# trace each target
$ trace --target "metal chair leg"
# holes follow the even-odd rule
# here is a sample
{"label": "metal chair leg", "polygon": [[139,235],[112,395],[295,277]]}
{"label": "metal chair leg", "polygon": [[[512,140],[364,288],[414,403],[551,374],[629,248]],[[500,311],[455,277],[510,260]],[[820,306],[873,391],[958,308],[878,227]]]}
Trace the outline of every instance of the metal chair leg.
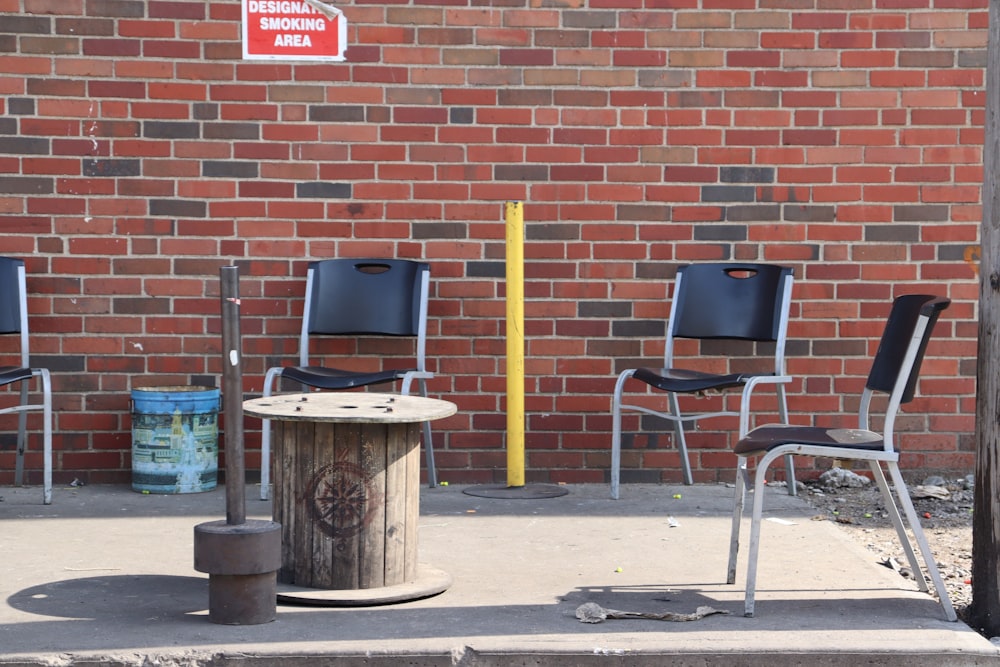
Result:
{"label": "metal chair leg", "polygon": [[755,596],[758,552],[759,554],[761,520],[762,514],[764,490],[766,486],[766,472],[769,462],[765,456],[758,464],[755,475],[750,537],[748,551],[748,562],[745,601],[745,617],[753,617],[755,609]]}
{"label": "metal chair leg", "polygon": [[676,393],[669,393],[670,410],[674,417],[674,422],[676,438],[676,444],[680,457],[681,461],[684,485],[693,485],[693,480],[684,431],[682,418],[679,406],[679,401]]}
{"label": "metal chair leg", "polygon": [[739,545],[739,539],[745,500],[748,473],[747,468],[747,460],[743,457],[739,457],[737,462],[731,531],[729,559],[726,582],[730,584],[735,584]]}
{"label": "metal chair leg", "polygon": [[[15,474],[14,482],[16,486],[22,486],[24,474],[24,459],[27,446],[27,416],[26,412],[22,411],[18,413],[18,433],[16,447]],[[20,405],[23,406],[28,403],[28,387],[26,381],[20,382]]]}
{"label": "metal chair leg", "polygon": [[887,482],[879,461],[871,460],[869,465],[881,494],[888,513],[909,563],[919,589],[926,593],[929,589],[921,567],[915,555],[897,506]]}
{"label": "metal chair leg", "polygon": [[[271,498],[271,477],[270,472],[271,464],[270,460],[271,456],[271,429],[270,420],[263,419],[261,426],[261,469],[260,498],[263,502]],[[266,373],[262,390],[262,396],[271,396],[273,392],[273,386],[281,371],[281,368],[272,368]]]}
{"label": "metal chair leg", "polygon": [[[430,421],[423,422],[423,434],[428,481],[429,488],[433,488],[437,486],[436,464],[435,464],[431,426]],[[419,379],[419,385],[422,396],[426,398],[427,394],[426,381],[423,379]]]}
{"label": "metal chair leg", "polygon": [[[794,454],[786,454],[785,459],[786,476],[788,493],[791,496],[797,496],[797,488],[795,474]],[[778,401],[779,415],[782,423],[787,424],[789,423],[785,386],[782,384],[776,384],[776,391]],[[741,438],[746,434],[741,434]]]}
{"label": "metal chair leg", "polygon": [[40,378],[43,395],[43,503],[47,505],[51,504],[52,498],[52,404],[50,375],[48,369],[40,369]]}
{"label": "metal chair leg", "polygon": [[612,404],[612,438],[610,476],[610,494],[612,499],[619,499],[620,489],[620,467],[622,427],[621,429],[622,411],[621,405],[624,383],[633,375],[634,371],[630,370],[620,374],[616,382]]}
{"label": "metal chair leg", "polygon": [[911,530],[919,548],[929,575],[933,583],[946,618],[950,621],[957,621],[957,615],[954,609],[930,548],[908,493],[907,488],[898,467],[895,462],[890,461],[887,464],[899,501],[902,506]]}

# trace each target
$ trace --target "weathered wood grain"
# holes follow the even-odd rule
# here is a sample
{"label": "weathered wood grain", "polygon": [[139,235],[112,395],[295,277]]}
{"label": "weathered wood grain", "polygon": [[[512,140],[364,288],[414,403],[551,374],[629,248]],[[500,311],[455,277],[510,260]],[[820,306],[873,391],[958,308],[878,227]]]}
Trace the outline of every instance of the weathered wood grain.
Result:
{"label": "weathered wood grain", "polygon": [[363,392],[311,392],[300,394],[287,394],[246,400],[243,405],[245,414],[273,420],[331,422],[372,423],[401,423],[430,421],[450,416],[458,412],[455,404],[445,401],[417,396],[408,396]]}
{"label": "weathered wood grain", "polygon": [[304,394],[248,400],[244,412],[274,420],[275,478],[273,516],[282,527],[282,563],[278,578],[281,583],[326,590],[354,590],[394,586],[414,581],[418,577],[417,548],[420,472],[420,422],[454,414],[456,407],[446,401],[379,394]]}

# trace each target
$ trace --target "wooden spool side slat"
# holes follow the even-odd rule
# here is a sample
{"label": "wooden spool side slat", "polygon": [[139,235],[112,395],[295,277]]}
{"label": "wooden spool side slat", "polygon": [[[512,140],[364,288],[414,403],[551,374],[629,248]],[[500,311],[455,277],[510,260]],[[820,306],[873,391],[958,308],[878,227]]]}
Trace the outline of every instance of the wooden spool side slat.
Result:
{"label": "wooden spool side slat", "polygon": [[384,564],[386,581],[395,584],[403,583],[405,579],[405,546],[406,535],[405,526],[406,516],[405,512],[407,491],[405,457],[407,429],[405,424],[394,424],[388,426],[386,445],[388,463],[385,476],[387,492],[386,496],[385,555]]}
{"label": "wooden spool side slat", "polygon": [[387,512],[386,503],[391,491],[386,478],[387,459],[386,440],[387,424],[364,424],[362,429],[363,471],[368,481],[367,486],[368,495],[365,502],[366,514],[360,535],[359,574],[359,588],[377,588],[388,584],[385,577],[384,555],[387,548],[386,539]]}
{"label": "wooden spool side slat", "polygon": [[[278,574],[278,581],[285,583],[295,583],[293,543],[295,531],[295,514],[292,505],[294,493],[289,490],[275,495],[272,512],[273,518],[281,524],[281,567]],[[296,446],[287,430],[296,428],[293,423],[272,422],[274,441],[274,489],[288,489],[295,476],[290,472],[293,470]]]}
{"label": "wooden spool side slat", "polygon": [[308,422],[293,423],[296,458],[291,469],[295,476],[291,483],[291,496],[288,500],[294,514],[302,520],[295,527],[291,546],[292,550],[291,558],[294,563],[295,581],[296,585],[314,586],[313,569],[310,560],[312,553],[312,532],[309,528],[310,516],[308,507],[303,506],[308,497],[308,487],[312,472],[315,468],[314,460],[315,442],[319,436],[316,432],[316,424]]}
{"label": "wooden spool side slat", "polygon": [[[300,528],[309,531],[312,537],[312,569],[311,576],[315,587],[328,587],[332,581],[334,562],[335,542],[332,536],[322,530],[321,506],[317,507],[313,498],[304,498],[303,502],[313,503],[310,525]],[[336,425],[328,425],[334,428],[320,428],[316,424],[314,441],[314,475],[336,464],[336,451],[334,444],[337,433]]]}
{"label": "wooden spool side slat", "polygon": [[342,466],[344,473],[337,478],[341,484],[332,507],[331,523],[333,528],[334,547],[332,580],[329,587],[339,589],[356,589],[360,587],[360,572],[361,542],[357,524],[361,518],[367,494],[363,482],[358,476],[362,461],[362,426],[358,424],[323,424],[337,434],[335,438],[338,465]]}
{"label": "wooden spool side slat", "polygon": [[406,490],[404,494],[406,506],[405,533],[405,563],[404,582],[417,581],[418,559],[419,506],[421,454],[420,444],[421,440],[422,427],[421,423],[409,423],[407,427],[407,433],[406,440],[403,444],[405,458]]}

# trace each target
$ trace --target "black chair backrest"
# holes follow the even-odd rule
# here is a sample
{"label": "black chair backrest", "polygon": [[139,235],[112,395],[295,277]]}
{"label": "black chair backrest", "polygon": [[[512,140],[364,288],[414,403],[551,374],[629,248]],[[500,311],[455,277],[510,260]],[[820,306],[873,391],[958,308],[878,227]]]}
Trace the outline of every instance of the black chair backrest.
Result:
{"label": "black chair backrest", "polygon": [[679,284],[674,298],[676,302],[674,335],[678,337],[706,339],[741,339],[759,341],[776,341],[779,335],[783,286],[786,276],[791,276],[792,268],[766,264],[740,263],[705,263],[683,266],[678,269]]}
{"label": "black chair backrest", "polygon": [[308,333],[331,335],[368,334],[409,336],[418,336],[422,276],[424,271],[429,271],[429,264],[407,260],[384,259],[333,259],[311,262],[308,268],[313,272],[311,289]]}
{"label": "black chair backrest", "polygon": [[927,325],[922,334],[919,346],[900,402],[906,403],[912,400],[925,351],[940,312],[950,305],[950,299],[928,295],[914,294],[897,297],[894,301],[879,344],[866,385],[869,390],[891,393],[901,372],[906,371],[903,367],[905,356],[921,315],[928,317]]}
{"label": "black chair backrest", "polygon": [[20,292],[18,276],[18,268],[24,266],[23,260],[4,257],[0,257],[0,334],[21,333]]}

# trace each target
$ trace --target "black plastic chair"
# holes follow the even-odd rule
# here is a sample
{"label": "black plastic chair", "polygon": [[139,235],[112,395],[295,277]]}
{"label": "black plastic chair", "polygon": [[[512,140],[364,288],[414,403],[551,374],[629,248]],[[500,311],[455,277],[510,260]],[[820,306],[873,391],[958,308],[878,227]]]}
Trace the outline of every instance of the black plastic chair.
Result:
{"label": "black plastic chair", "polygon": [[[619,498],[622,410],[631,410],[668,420],[674,424],[675,443],[680,455],[685,485],[693,483],[683,424],[713,417],[739,415],[739,437],[743,436],[749,428],[751,394],[761,384],[775,385],[782,422],[788,422],[784,385],[793,379],[785,373],[785,345],[793,279],[792,268],[758,263],[706,263],[682,266],[677,271],[665,343],[663,368],[628,369],[619,374],[614,392],[612,410],[611,498]],[[754,342],[753,351],[752,363],[744,359],[745,370],[732,369],[729,358],[721,358],[728,370],[722,374],[674,367],[674,342],[679,338]],[[729,389],[741,389],[740,411],[681,412],[678,395],[720,392]],[[622,402],[626,382],[633,378],[667,394],[668,411],[655,410],[642,405],[627,405]],[[794,470],[789,456],[787,471],[789,493],[795,495]],[[762,344],[773,345],[773,357],[764,352]]]}
{"label": "black plastic chair", "polygon": [[[19,383],[19,401],[17,405],[0,409],[0,414],[18,413],[18,431],[15,467],[15,485],[23,484],[25,454],[27,447],[27,412],[42,410],[43,434],[43,504],[50,504],[52,499],[52,398],[50,374],[47,368],[32,367],[30,360],[26,278],[25,263],[19,259],[0,257],[0,334],[16,334],[20,338],[18,365],[0,366],[0,387]],[[29,390],[32,378],[39,378],[40,402],[33,402]]]}
{"label": "black plastic chair", "polygon": [[[908,295],[895,298],[860,401],[857,428],[827,428],[812,426],[766,425],[750,431],[734,448],[738,458],[727,583],[735,583],[739,533],[743,510],[744,491],[748,481],[747,458],[760,456],[756,466],[744,615],[753,617],[761,520],[767,467],[778,457],[799,455],[868,462],[921,591],[928,592],[928,586],[905,530],[899,511],[902,508],[936,590],[947,620],[953,621],[957,618],[898,467],[899,453],[895,445],[894,422],[901,405],[912,400],[927,344],[939,315],[951,303],[948,299],[925,295]],[[872,431],[869,426],[872,398],[877,393],[888,395],[882,432]],[[900,504],[895,503],[882,468],[883,462],[888,469]]]}
{"label": "black plastic chair", "polygon": [[[366,258],[362,259],[332,259],[312,262],[308,264],[305,301],[299,345],[299,366],[271,367],[265,375],[263,396],[271,396],[277,380],[282,378],[319,390],[342,390],[401,381],[400,394],[408,395],[412,381],[417,379],[421,396],[427,396],[426,380],[435,377],[425,366],[425,348],[430,269],[429,264],[408,260]],[[347,370],[310,363],[310,339],[314,336],[380,336],[411,337],[415,339],[415,366],[411,368],[386,368],[367,371]],[[262,428],[261,500],[270,497],[270,420],[263,420]],[[430,422],[423,422],[423,434],[429,485],[436,486],[436,478]]]}

